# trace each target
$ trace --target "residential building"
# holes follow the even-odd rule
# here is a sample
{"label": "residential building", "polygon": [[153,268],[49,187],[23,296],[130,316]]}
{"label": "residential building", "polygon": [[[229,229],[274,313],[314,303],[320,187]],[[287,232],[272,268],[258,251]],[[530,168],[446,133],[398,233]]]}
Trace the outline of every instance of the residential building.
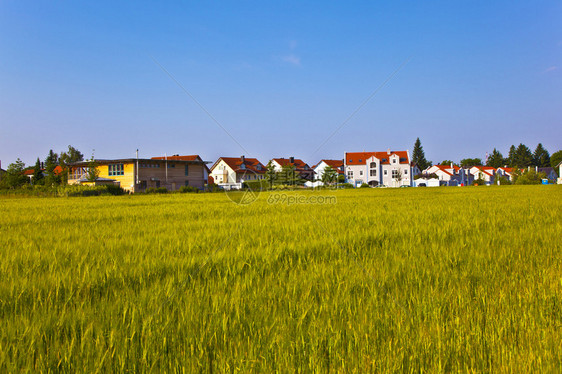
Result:
{"label": "residential building", "polygon": [[438,185],[443,186],[443,185],[450,186],[460,186],[467,185],[471,184],[474,178],[466,170],[455,165],[451,164],[452,165],[434,165],[424,170],[421,174],[428,175],[436,175],[439,181]]}
{"label": "residential building", "polygon": [[562,184],[562,162],[560,162],[556,167],[559,169],[558,174],[557,184]]}
{"label": "residential building", "polygon": [[208,172],[207,162],[202,160],[199,156],[182,156],[177,155],[167,157],[143,158],[109,159],[100,159],[94,160],[99,175],[95,182],[88,181],[88,174],[90,161],[73,162],[70,166],[68,184],[92,184],[96,185],[109,184],[117,185],[130,193],[142,192],[149,188],[157,188],[164,187],[171,191],[177,190],[183,186],[193,186],[202,190],[207,182]]}
{"label": "residential building", "polygon": [[486,166],[473,166],[468,169],[468,171],[474,178],[474,180],[480,179],[484,180],[485,184],[488,185],[493,184],[495,180],[496,169],[494,167]]}
{"label": "residential building", "polygon": [[[24,170],[23,174],[27,177],[28,177],[31,183],[33,183],[34,168],[29,169],[25,170]],[[53,173],[56,175],[60,175],[63,171],[62,167],[59,165],[58,165],[53,169]],[[42,175],[46,177],[46,173],[44,168],[42,168],[41,171]]]}
{"label": "residential building", "polygon": [[240,189],[243,183],[248,181],[265,179],[265,176],[267,169],[260,161],[255,158],[246,158],[244,155],[238,158],[234,157],[220,157],[213,165],[210,169],[210,176],[215,184],[227,190],[234,189]]}
{"label": "residential building", "polygon": [[556,182],[558,176],[554,168],[552,167],[545,167],[541,168],[537,168],[537,172],[546,174],[547,179],[552,182]]}
{"label": "residential building", "polygon": [[274,158],[270,160],[270,164],[274,166],[275,171],[278,172],[282,171],[283,167],[288,166],[294,167],[295,171],[300,177],[302,179],[306,181],[314,181],[314,171],[310,166],[300,159],[297,159],[293,157],[288,158]]}
{"label": "residential building", "polygon": [[326,168],[331,167],[336,173],[336,178],[340,176],[340,175],[344,175],[344,159],[337,160],[329,159],[324,159],[312,167],[316,181],[308,181],[304,184],[308,187],[316,187],[321,186],[324,184],[322,181]]}
{"label": "residential building", "polygon": [[409,151],[391,151],[390,149],[385,152],[349,152],[345,153],[345,173],[347,181],[357,187],[365,183],[371,186],[386,186],[390,187],[409,186],[413,186],[413,176],[419,173],[419,169],[412,163],[409,155]]}

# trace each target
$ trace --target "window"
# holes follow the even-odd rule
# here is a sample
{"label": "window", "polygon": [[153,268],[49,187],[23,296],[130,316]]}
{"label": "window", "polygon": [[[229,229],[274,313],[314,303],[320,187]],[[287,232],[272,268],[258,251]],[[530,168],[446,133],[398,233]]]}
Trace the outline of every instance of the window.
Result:
{"label": "window", "polygon": [[376,168],[376,162],[371,162],[370,164],[370,168]]}
{"label": "window", "polygon": [[362,159],[359,159],[360,164],[362,161]]}
{"label": "window", "polygon": [[168,164],[168,168],[175,168],[175,164]]}
{"label": "window", "polygon": [[189,181],[187,180],[185,180],[185,186],[188,186],[189,185]]}
{"label": "window", "polygon": [[108,175],[111,176],[115,176],[124,175],[124,165],[122,164],[112,164],[108,165]]}
{"label": "window", "polygon": [[376,169],[371,169],[370,172],[370,176],[372,177],[376,177]]}
{"label": "window", "polygon": [[404,172],[405,175],[409,174],[408,173],[407,169],[405,169]]}
{"label": "window", "polygon": [[394,179],[398,177],[398,170],[394,169],[393,171],[392,169],[392,178]]}
{"label": "window", "polygon": [[396,158],[395,159],[394,157],[392,161],[394,165],[396,162]]}
{"label": "window", "polygon": [[241,164],[240,167],[240,169],[244,170],[245,168],[246,170],[246,165],[245,164]]}
{"label": "window", "polygon": [[187,163],[185,166],[185,176],[188,176],[189,174],[189,166]]}
{"label": "window", "polygon": [[141,181],[140,182],[140,189],[146,189],[147,187],[147,181],[145,180]]}
{"label": "window", "polygon": [[348,179],[353,179],[353,171],[349,170],[348,173]]}
{"label": "window", "polygon": [[387,170],[384,170],[384,175],[387,175]]}
{"label": "window", "polygon": [[364,175],[363,174],[363,171],[362,170],[359,172],[360,176]]}

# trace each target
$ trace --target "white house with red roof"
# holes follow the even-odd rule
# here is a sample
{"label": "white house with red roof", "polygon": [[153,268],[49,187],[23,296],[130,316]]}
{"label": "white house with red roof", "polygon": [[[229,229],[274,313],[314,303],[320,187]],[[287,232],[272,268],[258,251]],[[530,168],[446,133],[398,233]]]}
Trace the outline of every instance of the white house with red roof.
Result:
{"label": "white house with red roof", "polygon": [[234,157],[220,157],[210,169],[210,176],[216,184],[225,189],[240,189],[245,181],[252,181],[264,179],[267,169],[260,161],[255,158],[246,158],[244,155],[238,158]]}
{"label": "white house with red roof", "polygon": [[471,184],[473,180],[473,176],[464,169],[452,164],[450,165],[434,165],[424,170],[422,173],[426,175],[435,174],[439,181],[439,185],[455,186],[466,185]]}
{"label": "white house with red roof", "polygon": [[391,187],[408,186],[412,186],[413,182],[413,176],[419,172],[416,166],[412,164],[408,151],[391,151],[390,149],[385,152],[349,152],[345,153],[345,173],[347,181],[357,187],[363,184],[367,184],[371,186],[386,186]]}
{"label": "white house with red roof", "polygon": [[557,180],[557,184],[562,184],[562,162],[561,162],[556,166],[559,170],[558,175],[559,176]]}
{"label": "white house with red roof", "polygon": [[308,181],[304,183],[308,187],[316,187],[324,185],[322,181],[324,174],[325,170],[329,167],[333,169],[337,173],[336,177],[340,175],[344,175],[344,159],[337,160],[331,159],[323,159],[312,167],[314,174],[315,181]]}
{"label": "white house with red roof", "polygon": [[284,166],[291,166],[295,168],[295,172],[298,173],[301,178],[308,181],[314,181],[314,172],[312,168],[306,163],[300,159],[297,159],[293,157],[287,158],[274,158],[269,161],[269,164],[273,165],[276,172],[281,172]]}
{"label": "white house with red roof", "polygon": [[487,185],[493,184],[495,179],[496,171],[497,170],[493,167],[487,166],[474,166],[468,169],[469,173],[473,176],[475,180],[480,178],[484,180]]}

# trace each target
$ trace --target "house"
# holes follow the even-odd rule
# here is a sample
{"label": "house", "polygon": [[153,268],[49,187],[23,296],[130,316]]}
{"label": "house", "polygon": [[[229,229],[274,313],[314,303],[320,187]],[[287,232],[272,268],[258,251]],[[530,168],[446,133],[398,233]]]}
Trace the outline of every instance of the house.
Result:
{"label": "house", "polygon": [[336,179],[340,175],[344,175],[344,160],[323,159],[318,163],[312,167],[315,177],[316,181],[308,181],[304,184],[308,187],[317,187],[323,185],[322,178],[323,178],[325,169],[329,167],[336,171]]}
{"label": "house", "polygon": [[268,165],[273,165],[276,172],[281,172],[284,166],[290,166],[294,167],[295,171],[299,176],[302,179],[306,181],[314,181],[314,171],[310,166],[300,159],[296,159],[293,157],[289,158],[274,158],[270,160]]}
{"label": "house", "polygon": [[558,176],[559,176],[557,180],[557,184],[562,184],[562,162],[560,162],[557,166],[558,170],[559,168]]}
{"label": "house", "polygon": [[474,180],[481,179],[483,179],[486,185],[489,185],[494,183],[495,178],[496,170],[494,167],[486,166],[474,166],[470,168],[469,167],[468,171],[474,178]]}
{"label": "house", "polygon": [[510,167],[504,166],[506,167],[500,167],[496,169],[496,174],[498,177],[502,177],[506,178],[510,181],[512,181],[512,176],[514,169]]}
{"label": "house", "polygon": [[248,181],[265,179],[265,176],[267,169],[260,161],[255,158],[246,158],[244,155],[238,158],[234,157],[220,157],[213,165],[210,169],[210,178],[219,186],[227,190],[234,189],[240,189],[243,183]]}
{"label": "house", "polygon": [[[33,183],[34,168],[29,168],[31,169],[24,170],[23,174],[27,177],[29,178],[30,183]],[[59,165],[58,165],[53,169],[53,173],[56,175],[60,175],[63,171],[63,168]],[[42,175],[46,177],[46,173],[44,168],[42,168],[41,171]]]}
{"label": "house", "polygon": [[438,180],[438,185],[443,186],[443,185],[450,186],[459,186],[472,184],[473,176],[464,169],[452,164],[450,165],[434,165],[424,170],[422,174],[426,175],[430,175],[434,174]]}
{"label": "house", "polygon": [[546,174],[546,178],[550,180],[548,181],[555,182],[557,181],[558,176],[554,168],[550,167],[545,167],[541,168],[537,168],[536,170],[538,173],[542,173]]}
{"label": "house", "polygon": [[349,152],[345,153],[345,173],[347,181],[357,187],[365,183],[371,186],[386,186],[390,187],[409,186],[413,186],[413,176],[420,171],[411,161],[408,151],[391,151],[390,149],[385,152]]}
{"label": "house", "polygon": [[69,164],[68,184],[75,184],[97,185],[110,184],[117,185],[130,193],[142,192],[149,188],[155,188],[164,187],[172,191],[177,190],[183,186],[193,186],[202,190],[207,182],[208,172],[207,162],[202,160],[199,156],[177,156],[149,158],[103,159],[94,160],[99,175],[95,182],[88,181],[88,174],[90,161],[82,161]]}

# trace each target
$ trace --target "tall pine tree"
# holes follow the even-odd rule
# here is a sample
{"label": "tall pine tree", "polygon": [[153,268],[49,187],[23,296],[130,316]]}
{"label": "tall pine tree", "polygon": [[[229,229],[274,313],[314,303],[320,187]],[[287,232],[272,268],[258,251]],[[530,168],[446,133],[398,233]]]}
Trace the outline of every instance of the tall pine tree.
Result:
{"label": "tall pine tree", "polygon": [[495,147],[492,153],[488,159],[486,165],[489,166],[496,168],[501,167],[505,165],[505,160],[502,155]]}
{"label": "tall pine tree", "polygon": [[549,152],[545,149],[541,143],[539,143],[536,148],[533,155],[533,165],[535,166],[542,167],[546,167],[550,166],[550,156]]}
{"label": "tall pine tree", "polygon": [[417,164],[418,168],[422,171],[431,166],[429,162],[426,160],[423,148],[420,141],[419,137],[418,137],[415,142],[412,154],[412,162],[416,164]]}
{"label": "tall pine tree", "polygon": [[39,158],[38,157],[36,163],[34,167],[33,178],[32,180],[34,185],[43,184],[44,180],[43,181],[44,177],[41,167],[41,163]]}

